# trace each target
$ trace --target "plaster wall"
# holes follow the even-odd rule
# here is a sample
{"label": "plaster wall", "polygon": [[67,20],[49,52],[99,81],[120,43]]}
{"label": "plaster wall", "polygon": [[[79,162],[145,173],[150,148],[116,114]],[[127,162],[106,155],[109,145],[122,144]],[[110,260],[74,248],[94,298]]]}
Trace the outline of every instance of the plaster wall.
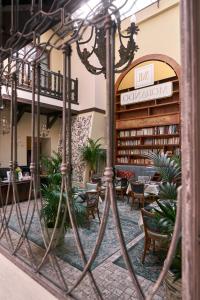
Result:
{"label": "plaster wall", "polygon": [[[180,19],[179,4],[179,0],[161,0],[158,8],[157,3],[155,3],[140,11],[135,14],[136,18],[136,23],[139,27],[139,31],[135,38],[139,49],[136,53],[134,59],[150,54],[164,54],[174,59],[180,64]],[[122,29],[126,30],[130,23],[130,18],[128,18],[123,21],[122,25]],[[118,47],[118,39],[116,39],[116,50]],[[118,52],[116,52],[116,60],[118,57]]]}
{"label": "plaster wall", "polygon": [[[62,52],[55,49],[52,49],[51,53],[50,51],[50,69],[55,72],[61,71],[62,73],[62,56],[61,54]],[[54,32],[50,29],[41,36],[40,41],[41,43],[46,42],[47,42]],[[51,43],[55,43],[58,39],[58,37],[57,35],[53,35],[55,36],[51,39]]]}
{"label": "plaster wall", "polygon": [[[25,113],[22,117],[18,124],[18,139],[17,137],[18,151],[17,153],[18,157],[18,164],[21,165],[27,165],[27,136],[31,136],[31,114],[27,113]],[[9,166],[10,156],[10,134],[6,134],[4,135],[0,135],[0,166],[3,167],[7,167]],[[53,151],[57,151],[59,137],[61,122],[62,121],[58,119],[55,124],[51,128],[48,136],[51,140],[51,154]],[[46,118],[45,116],[41,116],[40,120],[41,124],[46,123]]]}
{"label": "plaster wall", "polygon": [[[142,11],[136,14],[136,20],[138,25],[140,29],[139,33],[137,37],[137,43],[139,47],[139,50],[136,54],[135,58],[138,58],[144,55],[151,54],[164,54],[174,59],[180,64],[180,20],[179,5],[179,1],[175,0],[160,0],[160,8],[156,8],[156,4],[146,9],[146,19],[145,16],[145,11]],[[153,11],[153,7],[155,7],[154,14]],[[151,12],[152,16],[149,16]]]}
{"label": "plaster wall", "polygon": [[76,45],[72,45],[72,78],[78,78],[78,100],[79,104],[77,107],[78,110],[82,110],[90,108],[95,106],[95,76],[88,72],[87,70],[80,60],[76,52]]}
{"label": "plaster wall", "polygon": [[107,147],[106,140],[106,119],[105,114],[100,113],[96,112],[93,112],[92,119],[92,124],[90,134],[90,138],[95,139],[95,140],[101,138],[100,143],[102,144],[102,148],[106,148]]}

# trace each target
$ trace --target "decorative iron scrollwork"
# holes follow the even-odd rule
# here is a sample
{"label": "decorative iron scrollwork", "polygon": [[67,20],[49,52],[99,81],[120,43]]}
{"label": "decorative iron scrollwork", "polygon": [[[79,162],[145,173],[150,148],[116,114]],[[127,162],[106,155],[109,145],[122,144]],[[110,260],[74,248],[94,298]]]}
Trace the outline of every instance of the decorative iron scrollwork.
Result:
{"label": "decorative iron scrollwork", "polygon": [[[95,24],[91,25],[91,33],[89,39],[83,41],[83,38],[82,38],[76,42],[77,48],[77,52],[82,62],[85,66],[87,70],[91,73],[95,75],[106,74],[106,46],[105,29],[105,25],[102,21],[100,24]],[[137,25],[133,21],[131,24],[126,30],[124,35],[121,26],[121,22],[120,17],[118,12],[115,16],[114,20],[111,20],[111,25],[114,29],[117,38],[118,36],[120,46],[118,51],[119,55],[119,59],[117,63],[115,63],[114,70],[115,73],[119,73],[122,72],[129,66],[133,59],[136,51],[139,49],[135,42],[134,37],[138,33],[139,29]],[[91,63],[90,60],[94,52],[100,66],[96,65],[96,66]],[[101,18],[109,12],[103,7],[103,12],[98,15],[98,18]],[[88,46],[91,46],[91,51],[87,50]],[[125,46],[123,40],[128,40]]]}

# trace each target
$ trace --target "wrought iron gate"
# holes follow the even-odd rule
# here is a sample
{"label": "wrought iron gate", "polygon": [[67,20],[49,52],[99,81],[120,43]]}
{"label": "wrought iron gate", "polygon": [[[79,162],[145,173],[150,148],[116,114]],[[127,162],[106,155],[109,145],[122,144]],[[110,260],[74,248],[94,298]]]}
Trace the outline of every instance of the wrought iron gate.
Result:
{"label": "wrought iron gate", "polygon": [[[6,84],[11,94],[11,104],[10,123],[11,137],[10,180],[6,198],[3,198],[0,190],[1,211],[0,216],[0,227],[1,249],[2,253],[9,253],[9,258],[14,258],[18,261],[20,266],[28,266],[27,270],[37,279],[51,287],[52,278],[46,278],[45,270],[48,262],[55,276],[54,284],[64,297],[68,295],[73,296],[76,288],[87,274],[98,299],[104,299],[90,268],[98,253],[105,232],[109,211],[112,210],[122,253],[133,285],[137,292],[138,299],[152,299],[162,282],[171,263],[180,231],[180,200],[179,205],[176,225],[170,248],[162,271],[155,285],[145,296],[135,274],[134,269],[129,257],[121,226],[113,185],[114,173],[114,116],[115,112],[114,103],[114,91],[115,73],[125,70],[133,59],[137,47],[133,38],[138,30],[133,22],[125,35],[121,33],[120,22],[120,10],[129,0],[124,0],[120,8],[116,7],[114,1],[100,1],[84,20],[73,18],[73,14],[69,14],[67,8],[70,1],[64,1],[63,7],[47,12],[39,9],[34,13],[36,3],[32,0],[32,17],[25,25],[23,30],[19,31],[17,27],[16,10],[18,6],[13,4],[12,11],[12,20],[16,20],[11,22],[12,41],[0,49],[1,66],[0,64],[0,85]],[[61,169],[62,179],[60,200],[58,208],[56,222],[51,237],[42,225],[43,221],[40,215],[40,209],[43,204],[40,192],[39,161],[40,115],[40,60],[42,53],[31,62],[33,72],[32,79],[32,107],[31,111],[32,117],[32,142],[31,163],[30,167],[31,175],[29,198],[25,206],[25,216],[22,215],[21,207],[17,187],[15,172],[17,165],[17,90],[20,66],[25,63],[29,64],[29,52],[22,58],[18,57],[18,46],[22,39],[30,39],[34,42],[31,50],[41,48],[50,50],[56,49],[63,53],[63,83],[62,138],[62,162]],[[107,103],[106,107],[107,127],[107,159],[105,171],[106,187],[105,206],[95,245],[89,259],[86,258],[85,251],[81,242],[80,235],[76,222],[72,204],[72,161],[71,102],[71,58],[72,46],[75,42],[77,46],[77,50],[81,60],[89,71],[96,75],[101,73],[105,74],[106,80]],[[70,288],[66,282],[70,274],[64,273],[59,264],[59,260],[54,251],[53,239],[55,235],[64,196],[66,194],[66,200],[63,221],[68,210],[77,248],[84,264],[84,269]],[[27,32],[26,28],[30,22],[35,22],[40,19],[55,18],[59,25],[57,30],[64,28],[68,31],[64,42],[60,38],[53,43],[54,32],[46,43],[40,43],[40,34],[37,30],[37,25],[33,31]],[[39,256],[28,237],[35,214],[40,221],[40,231],[46,249]],[[8,225],[14,210],[16,214],[16,219],[21,233],[15,235]],[[120,57],[119,62],[115,63],[115,35],[117,30],[119,35],[121,44],[119,51]],[[100,61],[100,67],[94,66],[88,61],[94,52]],[[81,48],[93,38],[94,33],[94,49],[90,52]],[[84,31],[91,29],[91,37],[83,42]],[[122,42],[123,37],[129,42],[124,46]],[[10,193],[12,193],[12,203],[8,203]],[[8,57],[8,64],[4,61]]]}

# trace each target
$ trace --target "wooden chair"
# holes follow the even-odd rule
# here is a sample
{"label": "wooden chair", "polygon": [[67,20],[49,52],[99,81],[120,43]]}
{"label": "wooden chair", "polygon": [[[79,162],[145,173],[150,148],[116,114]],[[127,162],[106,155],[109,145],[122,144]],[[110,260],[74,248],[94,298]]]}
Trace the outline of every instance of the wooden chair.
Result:
{"label": "wooden chair", "polygon": [[165,248],[168,248],[169,244],[169,239],[168,235],[162,234],[158,232],[160,231],[156,228],[154,220],[155,218],[155,214],[148,211],[143,208],[141,208],[141,213],[143,222],[144,234],[145,234],[144,239],[144,251],[142,257],[142,263],[144,263],[147,251],[149,251],[152,244],[153,248],[153,251],[155,251],[155,245],[156,241],[160,243],[161,246],[161,244],[165,245]]}
{"label": "wooden chair", "polygon": [[131,209],[133,209],[136,198],[139,202],[139,206],[141,202],[143,208],[144,206],[145,197],[144,190],[144,183],[140,183],[132,182],[130,183],[131,185],[131,190],[129,194],[132,200],[131,203]]}
{"label": "wooden chair", "polygon": [[159,182],[161,180],[161,176],[160,175],[158,172],[155,172],[153,176],[151,177],[151,181]]}
{"label": "wooden chair", "polygon": [[91,215],[95,220],[95,215],[97,214],[99,221],[100,224],[101,222],[99,210],[99,196],[99,191],[93,191],[91,190],[86,192],[86,201],[87,205],[86,206],[86,212],[88,221],[88,223]]}
{"label": "wooden chair", "polygon": [[121,178],[118,182],[117,186],[115,186],[116,195],[118,195],[122,197],[123,200],[125,198],[123,197],[127,196],[126,192],[128,187],[128,182],[127,178]]}

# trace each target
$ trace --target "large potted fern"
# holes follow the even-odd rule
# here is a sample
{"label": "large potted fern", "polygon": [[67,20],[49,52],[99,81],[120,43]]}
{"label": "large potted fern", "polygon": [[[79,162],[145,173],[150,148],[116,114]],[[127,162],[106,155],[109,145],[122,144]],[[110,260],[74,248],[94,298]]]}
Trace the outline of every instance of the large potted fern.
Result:
{"label": "large potted fern", "polygon": [[[60,171],[61,161],[61,156],[57,153],[55,151],[51,157],[42,157],[41,162],[42,167],[46,174],[46,178],[45,183],[41,184],[42,203],[41,214],[41,218],[43,222],[44,228],[44,234],[46,241],[50,241],[53,231],[55,231],[55,233],[52,244],[53,247],[59,244],[63,241],[66,230],[71,227],[69,215],[67,205],[67,196],[64,192],[61,199],[61,181],[62,179]],[[86,209],[81,203],[77,202],[76,198],[72,192],[71,202],[71,206],[74,214],[76,218],[77,225],[81,227],[84,226],[86,218]],[[59,210],[59,203],[61,204]]]}
{"label": "large potted fern", "polygon": [[89,169],[89,178],[91,181],[94,174],[95,174],[98,161],[104,161],[105,159],[105,152],[101,149],[102,145],[99,141],[101,140],[101,138],[94,140],[90,138],[89,137],[88,142],[81,150],[81,156],[83,161],[85,161]]}
{"label": "large potted fern", "polygon": [[[163,234],[168,234],[170,240],[171,239],[173,232],[175,224],[177,207],[177,189],[181,182],[181,164],[180,157],[177,156],[169,157],[165,154],[157,154],[152,152],[147,154],[146,156],[153,161],[154,165],[159,173],[162,181],[160,185],[159,200],[157,200],[158,208],[155,208],[156,219],[160,229]],[[180,237],[174,258],[171,266],[165,279],[166,295],[167,300],[176,300],[181,299],[181,237]]]}

